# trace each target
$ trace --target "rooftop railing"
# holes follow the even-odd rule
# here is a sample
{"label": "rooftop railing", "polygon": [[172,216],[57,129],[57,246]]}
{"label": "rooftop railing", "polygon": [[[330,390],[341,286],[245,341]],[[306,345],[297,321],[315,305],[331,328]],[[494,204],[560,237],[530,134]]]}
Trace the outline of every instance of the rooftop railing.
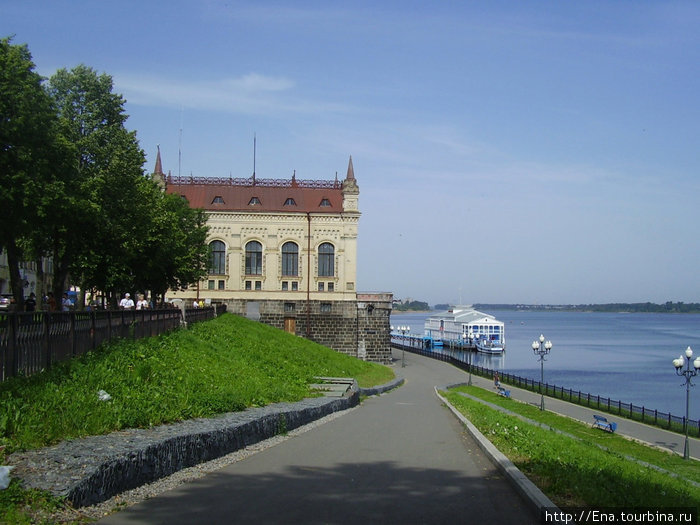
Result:
{"label": "rooftop railing", "polygon": [[165,178],[167,185],[208,185],[229,186],[252,187],[283,187],[290,188],[294,187],[320,189],[341,189],[342,183],[337,180],[310,180],[280,179],[238,178],[212,177],[176,176],[171,175]]}

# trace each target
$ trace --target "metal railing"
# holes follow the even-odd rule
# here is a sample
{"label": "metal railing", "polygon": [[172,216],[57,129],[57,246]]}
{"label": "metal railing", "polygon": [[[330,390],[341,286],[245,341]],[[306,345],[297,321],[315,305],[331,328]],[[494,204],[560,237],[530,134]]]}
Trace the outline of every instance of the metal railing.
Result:
{"label": "metal railing", "polygon": [[[55,363],[78,356],[95,349],[103,343],[118,338],[138,339],[157,335],[180,327],[184,313],[178,308],[160,309],[108,311],[110,310],[54,312],[43,311],[22,313],[6,312],[0,313],[0,382],[19,375],[28,376],[49,368]],[[214,318],[218,313],[214,307],[185,309],[184,315],[187,324]]]}
{"label": "metal railing", "polygon": [[[493,378],[494,374],[498,371],[500,382],[536,392],[542,392],[546,395],[605,412],[656,426],[679,433],[684,433],[687,424],[689,435],[700,438],[700,420],[693,420],[641,406],[552,384],[542,383],[537,380],[487,368],[472,364],[471,373],[484,377]],[[464,350],[451,350],[447,347],[426,348],[421,338],[413,336],[409,338],[394,335],[391,344],[398,348],[435,359],[448,362],[463,370],[469,370],[470,366],[465,357],[468,353]]]}

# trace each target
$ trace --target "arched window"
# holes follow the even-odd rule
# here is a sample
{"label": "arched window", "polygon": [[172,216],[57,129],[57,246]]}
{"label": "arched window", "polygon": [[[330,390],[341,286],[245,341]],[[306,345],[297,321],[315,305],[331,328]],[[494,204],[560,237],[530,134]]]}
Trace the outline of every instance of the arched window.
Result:
{"label": "arched window", "polygon": [[246,244],[245,251],[245,275],[262,275],[262,244],[256,241],[251,241]]}
{"label": "arched window", "polygon": [[222,241],[216,240],[209,243],[210,256],[209,274],[215,274],[222,275],[226,273],[226,265],[225,261],[226,257],[226,246]]}
{"label": "arched window", "polygon": [[329,243],[322,243],[318,249],[318,277],[334,277],[334,246]]}
{"label": "arched window", "polygon": [[298,245],[293,242],[285,242],[282,247],[282,276],[298,276],[298,256],[299,252]]}

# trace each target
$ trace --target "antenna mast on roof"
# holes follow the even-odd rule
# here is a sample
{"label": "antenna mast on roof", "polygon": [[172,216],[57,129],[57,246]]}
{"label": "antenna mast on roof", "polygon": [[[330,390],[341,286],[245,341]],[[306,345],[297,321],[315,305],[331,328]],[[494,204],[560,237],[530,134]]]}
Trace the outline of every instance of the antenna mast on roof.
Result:
{"label": "antenna mast on roof", "polygon": [[252,177],[253,181],[253,185],[255,185],[256,169],[256,133],[254,133],[254,146],[253,165],[254,163],[253,169],[253,173]]}
{"label": "antenna mast on roof", "polygon": [[178,156],[178,177],[182,176],[181,175],[181,158],[182,140],[183,126],[184,106],[181,106],[181,123],[179,131],[179,135]]}

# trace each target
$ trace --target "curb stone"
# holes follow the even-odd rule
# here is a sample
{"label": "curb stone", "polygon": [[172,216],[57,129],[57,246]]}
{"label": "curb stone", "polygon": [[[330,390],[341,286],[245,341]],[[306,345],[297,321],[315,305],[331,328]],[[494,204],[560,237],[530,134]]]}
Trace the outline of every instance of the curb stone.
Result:
{"label": "curb stone", "polygon": [[[501,452],[461,413],[445,398],[440,394],[437,385],[435,391],[436,395],[463,424],[474,438],[478,445],[497,467],[513,484],[522,497],[527,501],[540,516],[545,509],[556,512],[559,508],[533,483]],[[449,385],[442,388],[445,390],[456,385]]]}

